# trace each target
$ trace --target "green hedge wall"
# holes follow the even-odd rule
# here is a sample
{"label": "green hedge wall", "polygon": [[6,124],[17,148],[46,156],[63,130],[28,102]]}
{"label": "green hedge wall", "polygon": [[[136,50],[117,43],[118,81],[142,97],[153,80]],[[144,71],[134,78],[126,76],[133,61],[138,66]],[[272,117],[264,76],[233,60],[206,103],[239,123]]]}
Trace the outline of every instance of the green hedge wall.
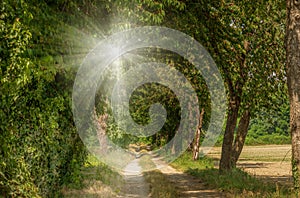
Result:
{"label": "green hedge wall", "polygon": [[[31,13],[33,3],[27,3],[21,0],[2,0],[0,4],[0,123],[0,197],[51,197],[55,196],[63,184],[78,179],[80,167],[85,159],[86,151],[77,134],[73,121],[71,107],[70,87],[72,79],[68,73],[63,69],[55,66],[52,56],[41,54],[36,56],[33,46],[41,41],[35,33],[39,26],[31,21],[38,20],[39,13]],[[51,23],[47,26],[51,29]],[[44,49],[39,49],[42,53]]]}

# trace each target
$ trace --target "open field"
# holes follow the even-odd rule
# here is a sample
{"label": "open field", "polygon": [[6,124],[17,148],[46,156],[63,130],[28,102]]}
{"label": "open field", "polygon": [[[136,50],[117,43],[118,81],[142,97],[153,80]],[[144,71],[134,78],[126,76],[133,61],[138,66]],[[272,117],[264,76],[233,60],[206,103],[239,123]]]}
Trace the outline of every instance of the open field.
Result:
{"label": "open field", "polygon": [[[278,183],[288,185],[292,185],[292,181],[291,158],[291,145],[261,145],[259,146],[245,146],[238,162],[238,167],[241,168],[247,172],[258,177]],[[216,147],[207,155],[215,159],[215,165],[217,168],[221,153],[221,147]]]}

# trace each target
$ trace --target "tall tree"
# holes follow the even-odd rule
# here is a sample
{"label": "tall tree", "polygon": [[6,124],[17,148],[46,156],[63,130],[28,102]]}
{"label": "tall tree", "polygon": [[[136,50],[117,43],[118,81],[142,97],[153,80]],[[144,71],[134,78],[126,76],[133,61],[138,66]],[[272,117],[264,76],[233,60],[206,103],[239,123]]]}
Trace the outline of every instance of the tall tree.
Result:
{"label": "tall tree", "polygon": [[272,1],[258,1],[254,3],[250,1],[232,1],[228,3],[223,2],[218,5],[212,5],[210,14],[213,19],[209,19],[211,24],[210,29],[214,34],[210,39],[215,59],[223,75],[228,95],[228,109],[226,125],[222,148],[222,154],[220,162],[220,171],[222,172],[230,169],[235,166],[243,147],[248,130],[248,127],[251,116],[254,116],[261,107],[265,106],[269,107],[276,106],[273,95],[282,93],[278,89],[283,83],[284,70],[281,61],[283,60],[282,41],[284,30],[282,26],[284,13],[281,9],[282,5],[277,2],[279,6]]}
{"label": "tall tree", "polygon": [[284,83],[284,68],[282,62],[284,58],[283,44],[284,30],[284,5],[279,1],[231,1],[213,1],[200,0],[196,1],[187,1],[185,10],[179,14],[171,10],[167,12],[165,22],[169,26],[194,36],[200,43],[206,47],[214,59],[224,79],[224,82],[227,89],[228,107],[226,126],[224,136],[222,156],[220,167],[221,171],[229,170],[234,167],[242,150],[248,130],[249,121],[251,117],[255,116],[258,111],[261,107],[265,107],[269,108],[278,106],[274,100],[275,96],[280,97],[281,92],[280,88]]}
{"label": "tall tree", "polygon": [[279,0],[274,1],[268,0],[260,0],[255,2],[247,0],[241,1],[234,0],[228,1],[210,1],[206,0],[186,1],[182,5],[176,1],[170,1],[166,0],[161,3],[154,1],[146,1],[130,8],[131,3],[124,3],[131,11],[125,10],[128,15],[127,19],[132,19],[132,16],[139,15],[140,22],[134,24],[137,25],[142,23],[161,24],[182,31],[192,36],[208,49],[216,62],[224,78],[228,99],[228,111],[223,145],[222,158],[220,164],[221,171],[228,170],[235,166],[243,147],[248,130],[249,121],[251,117],[255,116],[258,111],[262,106],[267,108],[278,106],[274,100],[274,95],[280,98],[282,84],[284,84],[284,71],[282,61],[284,57],[283,43],[284,31],[284,4]]}
{"label": "tall tree", "polygon": [[297,0],[287,0],[287,15],[286,38],[286,56],[287,60],[286,64],[287,70],[287,76],[288,90],[290,101],[290,126],[292,142],[292,169],[294,181],[294,186],[297,193],[299,191],[300,177],[299,178],[300,172],[300,80],[299,76],[300,72],[300,26],[300,2]]}

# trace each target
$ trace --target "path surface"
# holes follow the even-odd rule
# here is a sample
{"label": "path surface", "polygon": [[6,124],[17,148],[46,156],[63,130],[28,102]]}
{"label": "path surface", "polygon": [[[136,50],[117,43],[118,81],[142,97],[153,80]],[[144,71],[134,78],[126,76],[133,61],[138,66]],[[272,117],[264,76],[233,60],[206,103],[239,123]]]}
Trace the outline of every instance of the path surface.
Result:
{"label": "path surface", "polygon": [[155,164],[158,169],[163,173],[170,182],[174,184],[174,186],[177,190],[179,197],[188,198],[215,198],[226,197],[224,194],[216,190],[209,189],[206,185],[197,178],[177,170],[166,164],[158,158],[152,158],[152,160]]}
{"label": "path surface", "polygon": [[[239,167],[251,174],[266,180],[285,185],[292,185],[291,168],[290,162],[291,156],[291,145],[264,145],[262,146],[245,146],[238,162],[238,167]],[[216,190],[209,189],[208,187],[197,178],[177,170],[166,164],[158,158],[153,157],[152,160],[156,166],[173,185],[180,197],[187,198],[200,197],[226,197],[226,195]],[[128,170],[135,170],[138,177],[132,175],[128,175],[128,180],[127,188],[133,188],[127,193],[132,197],[148,197],[149,190],[149,186],[142,176],[141,169],[138,163],[138,159],[127,167]],[[208,156],[214,158],[216,163],[215,166],[218,167],[218,162],[220,158],[221,151],[221,147],[215,147],[209,154]],[[134,194],[139,194],[143,196],[134,196]],[[143,191],[142,189],[148,189]],[[137,185],[137,187],[133,186]]]}
{"label": "path surface", "polygon": [[[291,145],[264,145],[262,146],[245,146],[238,162],[238,167],[251,174],[255,176],[263,179],[269,181],[280,184],[288,185],[292,186],[293,181],[292,178],[292,172],[290,163],[291,159]],[[173,183],[179,193],[179,197],[226,197],[226,195],[216,190],[211,190],[203,183],[198,179],[190,175],[181,172],[177,170],[166,164],[158,158],[153,158],[152,160],[160,171],[166,176],[169,181]],[[209,154],[208,156],[214,158],[216,162],[215,166],[218,168],[218,163],[220,158],[221,152],[221,147],[215,147]]]}
{"label": "path surface", "polygon": [[[282,183],[286,185],[290,183],[292,186],[291,169],[290,161],[291,157],[291,145],[265,145],[263,146],[245,146],[241,155],[238,166],[248,172],[258,177],[277,183]],[[88,179],[84,182],[88,182],[86,187],[80,190],[72,189],[65,189],[63,193],[66,197],[74,198],[93,197],[105,197],[103,198],[111,197],[132,198],[130,197],[143,198],[149,197],[150,191],[150,186],[144,179],[141,168],[139,164],[139,159],[135,159],[122,171],[123,175],[125,179],[125,183],[123,187],[121,187],[121,192],[117,193],[113,191],[114,190],[100,181],[93,179]],[[187,198],[200,197],[206,197],[210,198],[219,197],[226,197],[225,195],[218,191],[210,189],[198,179],[192,176],[179,171],[166,164],[158,158],[153,157],[152,160],[158,169],[162,172],[164,176],[172,185],[179,195],[179,197]],[[216,147],[209,153],[209,157],[214,158],[216,162],[215,166],[217,167],[221,151],[221,147]],[[89,173],[95,175],[97,171]],[[228,193],[228,197],[232,197]]]}
{"label": "path surface", "polygon": [[127,165],[123,171],[124,178],[125,180],[125,184],[119,197],[138,198],[144,198],[149,197],[150,190],[150,186],[149,185],[145,180],[142,174],[142,170],[139,164],[139,159],[135,159]]}
{"label": "path surface", "polygon": [[[198,179],[190,175],[184,173],[175,169],[168,165],[158,158],[153,157],[152,160],[158,169],[162,172],[166,179],[172,183],[179,196],[185,198],[216,198],[225,197],[225,195],[218,191],[209,189],[207,186]],[[129,163],[123,171],[124,176],[125,180],[125,184],[119,196],[123,198],[127,197],[129,198],[133,197],[138,198],[144,198],[149,197],[150,191],[150,186],[145,180],[142,173],[142,170],[139,164],[139,159],[136,159]]]}

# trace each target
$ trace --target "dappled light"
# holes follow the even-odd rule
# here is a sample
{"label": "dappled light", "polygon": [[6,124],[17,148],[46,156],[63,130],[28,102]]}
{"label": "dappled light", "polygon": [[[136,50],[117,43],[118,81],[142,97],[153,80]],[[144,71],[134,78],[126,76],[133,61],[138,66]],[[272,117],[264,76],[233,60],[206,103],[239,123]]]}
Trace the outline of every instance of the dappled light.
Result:
{"label": "dappled light", "polygon": [[282,1],[278,0],[251,1],[241,0],[220,1],[200,0],[42,0],[0,0],[0,198],[31,197],[42,198],[52,197],[83,198],[87,197],[146,198],[182,198],[201,197],[206,198],[229,197],[300,197],[300,83],[300,22],[299,18],[300,4],[297,0]]}

